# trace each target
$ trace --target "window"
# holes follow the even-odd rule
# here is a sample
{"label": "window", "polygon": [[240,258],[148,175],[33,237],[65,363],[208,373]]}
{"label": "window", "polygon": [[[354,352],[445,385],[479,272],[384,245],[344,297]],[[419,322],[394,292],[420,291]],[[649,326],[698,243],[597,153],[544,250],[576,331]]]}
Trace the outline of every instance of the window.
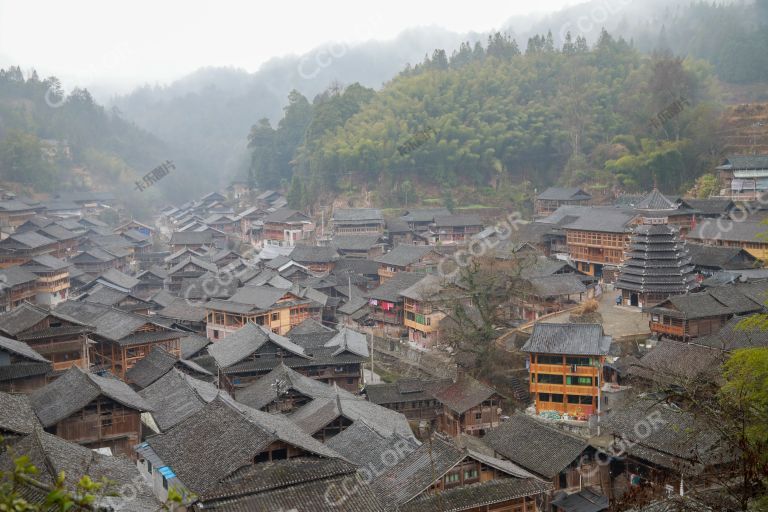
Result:
{"label": "window", "polygon": [[549,402],[551,401],[551,397],[549,393],[538,393],[538,400],[541,402]]}
{"label": "window", "polygon": [[165,490],[169,489],[168,488],[168,484],[167,480],[165,476],[163,476],[162,479],[162,485]]}
{"label": "window", "polygon": [[465,470],[464,474],[464,478],[465,480],[469,480],[478,478],[478,472],[476,468],[474,468],[469,470]]}
{"label": "window", "polygon": [[219,337],[219,331],[217,330],[213,330],[213,335],[214,339],[218,339]]}
{"label": "window", "polygon": [[460,480],[460,474],[457,472],[452,472],[447,475],[446,476],[446,483],[458,483]]}
{"label": "window", "polygon": [[592,377],[585,377],[569,376],[566,378],[566,382],[568,385],[583,386],[593,386],[593,381]]}
{"label": "window", "polygon": [[563,360],[562,356],[556,355],[548,355],[539,354],[537,357],[537,364],[544,364],[561,365],[563,364]]}
{"label": "window", "polygon": [[591,361],[589,357],[572,357],[568,356],[566,359],[566,365],[573,366],[591,366]]}
{"label": "window", "polygon": [[563,375],[538,374],[538,383],[557,384],[563,384]]}
{"label": "window", "polygon": [[147,465],[147,470],[150,475],[153,473],[153,468],[152,463],[148,460],[146,461]]}
{"label": "window", "polygon": [[476,412],[475,415],[475,419],[478,420],[482,420],[482,412]]}
{"label": "window", "polygon": [[568,395],[567,400],[569,404],[588,405],[593,405],[593,400],[591,396],[577,395]]}
{"label": "window", "polygon": [[551,394],[551,399],[550,401],[554,403],[563,403],[563,395],[561,394]]}
{"label": "window", "polygon": [[280,313],[278,312],[276,312],[271,314],[271,321],[279,321],[280,317]]}
{"label": "window", "polygon": [[352,384],[354,383],[354,378],[350,377],[349,376],[346,380],[347,384],[351,385]]}

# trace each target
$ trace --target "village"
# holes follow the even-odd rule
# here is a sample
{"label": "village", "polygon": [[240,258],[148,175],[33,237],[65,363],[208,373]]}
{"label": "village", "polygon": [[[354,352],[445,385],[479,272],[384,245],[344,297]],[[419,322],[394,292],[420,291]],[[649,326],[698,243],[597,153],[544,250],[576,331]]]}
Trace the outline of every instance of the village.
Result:
{"label": "village", "polygon": [[[417,511],[600,512],[625,503],[639,511],[660,501],[721,490],[738,477],[739,458],[720,429],[681,407],[685,390],[720,380],[720,366],[738,349],[768,347],[768,333],[753,321],[766,313],[768,239],[766,233],[768,155],[730,156],[717,168],[721,193],[708,199],[679,198],[654,189],[637,196],[596,197],[580,188],[550,188],[537,195],[531,219],[504,211],[409,208],[392,217],[375,208],[336,208],[309,213],[290,209],[280,191],[250,189],[242,181],[183,204],[162,206],[149,224],[126,218],[112,224],[99,219],[121,207],[118,199],[107,193],[66,194],[41,203],[3,190],[0,205],[0,435],[40,467],[39,481],[52,485],[62,470],[71,484],[84,475],[114,481],[119,492],[98,498],[114,510],[156,510],[176,495],[178,510],[280,510]],[[45,491],[29,485],[26,494],[43,499]],[[0,452],[0,467],[11,463],[11,451]]]}

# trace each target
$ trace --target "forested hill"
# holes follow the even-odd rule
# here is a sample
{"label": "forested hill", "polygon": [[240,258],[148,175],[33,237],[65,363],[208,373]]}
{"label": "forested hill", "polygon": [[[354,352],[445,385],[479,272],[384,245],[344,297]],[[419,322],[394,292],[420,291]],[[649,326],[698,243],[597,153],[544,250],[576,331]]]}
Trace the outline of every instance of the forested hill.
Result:
{"label": "forested hill", "polygon": [[170,158],[161,141],[122,118],[117,110],[109,112],[95,102],[86,89],[76,89],[67,96],[60,88],[59,81],[54,77],[40,79],[34,71],[24,74],[18,66],[0,70],[0,180],[23,187],[35,192],[72,191],[95,189],[108,190],[117,194],[130,194],[135,181],[165,159]]}
{"label": "forested hill", "polygon": [[[480,201],[502,203],[555,183],[601,185],[631,191],[649,190],[655,181],[664,192],[683,191],[710,167],[719,147],[715,131],[719,114],[710,67],[702,62],[678,59],[667,54],[644,56],[624,41],[604,32],[592,48],[583,38],[568,39],[562,47],[556,47],[551,34],[531,38],[522,51],[514,40],[497,33],[486,45],[464,45],[450,57],[441,49],[415,68],[408,68],[377,93],[356,86],[328,92],[311,103],[294,91],[284,118],[275,131],[264,121],[254,127],[249,138],[253,154],[253,179],[263,186],[277,186],[292,176],[290,200],[296,206],[311,203],[350,188],[372,188],[380,205],[402,206],[406,191],[417,189],[410,197],[434,199],[463,193],[462,202]],[[676,102],[682,111],[658,123],[652,120]]]}

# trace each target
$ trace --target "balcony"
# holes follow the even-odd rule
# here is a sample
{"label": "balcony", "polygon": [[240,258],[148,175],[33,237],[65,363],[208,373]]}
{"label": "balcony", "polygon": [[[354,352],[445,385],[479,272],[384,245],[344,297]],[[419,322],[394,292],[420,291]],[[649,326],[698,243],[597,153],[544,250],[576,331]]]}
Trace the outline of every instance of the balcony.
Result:
{"label": "balcony", "polygon": [[559,394],[568,395],[572,395],[593,396],[597,395],[597,386],[581,386],[561,384],[556,384],[538,383],[530,382],[530,392]]}
{"label": "balcony", "polygon": [[539,373],[563,375],[597,376],[599,368],[591,366],[554,365],[553,364],[530,364],[530,373]]}
{"label": "balcony", "polygon": [[672,325],[664,324],[656,322],[650,322],[650,329],[652,332],[657,333],[674,336],[685,337],[685,327],[681,325],[681,326]]}

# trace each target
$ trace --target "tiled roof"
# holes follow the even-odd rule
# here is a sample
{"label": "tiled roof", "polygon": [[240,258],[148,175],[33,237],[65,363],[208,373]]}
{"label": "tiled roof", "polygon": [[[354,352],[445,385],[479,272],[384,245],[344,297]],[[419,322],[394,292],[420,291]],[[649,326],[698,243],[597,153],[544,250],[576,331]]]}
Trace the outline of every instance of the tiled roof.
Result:
{"label": "tiled roof", "polygon": [[297,222],[308,222],[311,220],[305,214],[289,208],[280,208],[275,211],[267,215],[263,219],[263,223],[274,223]]}
{"label": "tiled roof", "polygon": [[446,208],[436,208],[414,209],[409,210],[406,214],[399,218],[406,222],[419,222],[423,223],[428,222],[433,222],[436,217],[443,217],[451,215],[450,211]]}
{"label": "tiled roof", "polygon": [[496,395],[496,391],[482,384],[478,381],[467,375],[463,374],[456,382],[444,387],[438,388],[434,393],[434,397],[444,405],[457,414],[462,414],[473,407],[479,405],[484,401]]}
{"label": "tiled roof", "polygon": [[28,434],[33,432],[35,428],[41,426],[30,403],[28,395],[16,395],[0,392],[0,435],[4,432],[9,432],[15,434]]}
{"label": "tiled roof", "polygon": [[654,190],[633,206],[638,210],[673,210],[677,209],[678,205],[655,189]]}
{"label": "tiled roof", "polygon": [[213,240],[212,232],[207,231],[199,232],[189,231],[184,232],[174,232],[169,243],[173,246],[178,245],[200,245],[211,244]]}
{"label": "tiled roof", "polygon": [[646,354],[635,364],[629,367],[627,373],[632,376],[639,377],[662,384],[673,384],[685,381],[705,379],[709,381],[719,381],[720,365],[726,357],[722,351],[715,349],[673,340],[661,339],[651,351]]}
{"label": "tiled roof", "polygon": [[536,323],[530,338],[521,349],[523,352],[577,355],[604,355],[608,354],[612,340],[609,336],[604,335],[602,326],[598,324],[570,324]]}
{"label": "tiled roof", "polygon": [[135,363],[126,373],[126,379],[135,384],[141,388],[145,388],[166,374],[176,365],[178,358],[161,347],[154,347],[149,354]]}
{"label": "tiled roof", "polygon": [[199,496],[214,489],[217,484],[241,468],[252,464],[256,455],[278,440],[323,457],[337,457],[336,453],[300,430],[283,416],[263,413],[220,396],[165,433],[148,438],[147,443],[162,461],[173,470],[184,486]]}
{"label": "tiled roof", "polygon": [[755,268],[757,262],[756,258],[742,248],[736,247],[728,247],[712,246],[693,243],[686,244],[692,264],[696,266],[713,268],[725,270],[739,270]]}
{"label": "tiled roof", "polygon": [[[49,434],[38,428],[34,432],[19,439],[13,444],[14,452],[25,454],[39,471],[35,476],[36,480],[51,487],[61,474],[65,475],[64,486],[68,491],[76,492],[80,478],[86,475],[98,482],[103,479],[115,483],[107,487],[109,494],[99,493],[92,505],[94,509],[127,512],[142,512],[161,509],[161,503],[156,499],[150,486],[146,484],[133,462],[123,457],[102,455],[90,449]],[[7,469],[14,463],[7,452],[0,456],[0,468]],[[43,504],[45,497],[38,492],[34,495],[39,503]]]}
{"label": "tiled roof", "polygon": [[342,251],[367,251],[376,245],[380,243],[380,239],[379,235],[336,235],[331,242],[332,247]]}
{"label": "tiled roof", "polygon": [[413,435],[405,416],[399,413],[354,396],[350,398],[348,393],[340,391],[330,398],[317,398],[289,415],[290,419],[307,433],[312,435],[336,419],[342,416],[354,422],[363,421],[386,438],[395,433],[410,439]]}
{"label": "tiled roof", "polygon": [[[695,472],[705,465],[729,462],[735,456],[734,452],[723,443],[717,432],[717,428],[708,425],[704,419],[674,406],[659,403],[654,399],[635,399],[613,409],[603,423],[604,431],[629,441],[627,454],[664,467],[680,471],[682,466],[687,466],[687,471]],[[650,428],[637,429],[637,425],[642,422],[649,423],[649,418],[655,418]]]}
{"label": "tiled roof", "polygon": [[332,220],[335,222],[347,222],[354,221],[352,222],[367,221],[383,221],[381,210],[372,208],[353,208],[351,209],[337,208],[333,210]]}
{"label": "tiled roof", "polygon": [[99,276],[99,279],[103,280],[128,290],[131,290],[140,284],[139,280],[116,269],[110,268]]}
{"label": "tiled roof", "polygon": [[435,251],[435,247],[429,246],[422,246],[403,244],[399,244],[388,253],[375,259],[377,263],[402,267],[413,264],[418,262],[428,254]]}
{"label": "tiled roof", "polygon": [[438,495],[432,494],[424,494],[400,507],[400,512],[460,512],[468,510],[483,509],[490,506],[526,497],[543,495],[552,489],[552,484],[533,479],[503,478],[450,489],[443,491]]}
{"label": "tiled roof", "polygon": [[528,281],[531,287],[531,293],[539,297],[551,297],[565,295],[586,293],[586,287],[580,278],[574,274],[555,274],[555,275],[530,278]]}
{"label": "tiled roof", "polygon": [[397,434],[385,436],[369,426],[362,420],[353,423],[342,432],[336,435],[326,442],[326,445],[350,461],[362,467],[370,467],[371,465],[375,468],[383,466],[389,457],[388,452],[395,453],[402,457],[417,449],[420,443],[413,438],[407,438]]}
{"label": "tiled roof", "polygon": [[340,256],[334,247],[324,246],[324,247],[305,245],[297,245],[291,253],[290,258],[294,261],[301,264],[312,263],[330,263],[338,260]]}
{"label": "tiled roof", "polygon": [[586,441],[573,435],[546,424],[542,421],[522,413],[515,413],[509,420],[488,431],[483,439],[496,453],[528,470],[549,480],[553,479],[563,470],[578,458],[588,445]]}
{"label": "tiled roof", "polygon": [[213,400],[221,393],[227,394],[217,389],[213,384],[202,381],[185,374],[176,369],[172,369],[143,390],[139,391],[139,395],[147,401],[153,408],[152,416],[155,422],[162,432],[167,431],[187,418],[201,410],[205,405]]}
{"label": "tiled roof", "polygon": [[30,361],[44,363],[49,363],[49,361],[30,347],[26,343],[9,338],[0,336],[0,350],[10,352],[17,356],[21,356]]}
{"label": "tiled roof", "polygon": [[453,384],[450,379],[431,380],[409,379],[401,379],[393,383],[387,383],[368,385],[365,390],[368,398],[371,402],[378,404],[392,404],[412,401],[433,400],[435,392],[442,388]]}
{"label": "tiled roof", "polygon": [[768,155],[732,155],[727,157],[726,163],[722,167],[727,169],[740,170],[761,170],[768,169]]}
{"label": "tiled roof", "polygon": [[3,287],[0,287],[0,294],[4,294],[8,293],[7,289],[22,284],[33,282],[39,279],[37,275],[20,266],[14,266],[0,269],[0,283]]}
{"label": "tiled roof", "polygon": [[262,409],[277,399],[277,391],[275,387],[276,382],[280,382],[279,389],[283,392],[294,391],[311,399],[322,398],[334,399],[339,394],[346,399],[358,399],[352,394],[301,374],[281,363],[272,371],[243,388],[236,391],[235,397],[237,401],[255,409]]}
{"label": "tiled roof", "polygon": [[287,338],[275,334],[261,326],[249,322],[243,327],[220,341],[211,345],[208,349],[210,355],[214,357],[220,368],[227,368],[241,361],[254,353],[266,343],[270,342],[287,351],[299,357],[309,358],[303,348],[293,343]]}
{"label": "tiled roof", "polygon": [[703,221],[697,224],[695,228],[688,233],[687,238],[693,240],[706,242],[711,240],[750,242],[762,242],[761,236],[766,230],[766,226],[761,222],[753,221],[737,222],[727,219],[718,219],[718,222],[711,222]]}
{"label": "tiled roof", "polygon": [[541,200],[570,201],[575,201],[590,200],[592,196],[589,194],[578,188],[572,187],[568,188],[562,187],[550,187],[536,197],[536,199]]}
{"label": "tiled roof", "polygon": [[424,278],[425,274],[405,272],[396,272],[393,276],[377,288],[367,293],[369,298],[394,302],[402,302],[401,292],[414,285]]}
{"label": "tiled roof", "polygon": [[60,377],[44,387],[34,391],[30,396],[31,402],[39,419],[45,427],[49,427],[68,417],[75,412],[81,410],[99,396],[105,396],[129,408],[140,411],[151,411],[152,407],[126,384],[118,379],[110,377],[103,377],[86,372],[75,366],[73,366]]}

